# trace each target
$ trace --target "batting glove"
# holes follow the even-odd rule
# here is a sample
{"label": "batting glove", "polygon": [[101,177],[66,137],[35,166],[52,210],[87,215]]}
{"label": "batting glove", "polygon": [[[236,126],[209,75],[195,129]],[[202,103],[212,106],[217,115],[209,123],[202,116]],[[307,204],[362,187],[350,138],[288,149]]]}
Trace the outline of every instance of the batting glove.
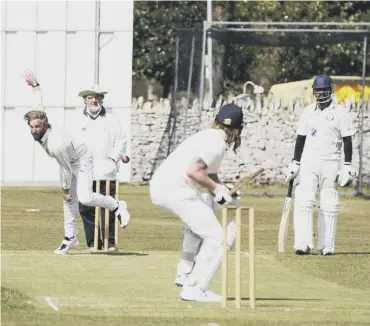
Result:
{"label": "batting glove", "polygon": [[[240,192],[239,190],[230,194],[233,200],[232,204],[235,204],[240,201]],[[229,193],[232,190],[233,186],[232,184],[225,184],[225,186],[229,189]]]}
{"label": "batting glove", "polygon": [[352,164],[347,162],[346,164],[345,162],[341,170],[339,171],[338,176],[338,183],[340,187],[345,187],[350,185],[355,178],[356,176],[356,172],[352,166]]}
{"label": "batting glove", "polygon": [[222,205],[233,202],[233,199],[231,195],[230,196],[230,191],[226,186],[219,184],[218,183],[213,191],[213,192],[215,195],[215,200],[216,200],[218,204]]}
{"label": "batting glove", "polygon": [[285,167],[283,172],[285,176],[286,182],[288,182],[297,176],[299,172],[300,166],[300,162],[293,160],[292,162]]}

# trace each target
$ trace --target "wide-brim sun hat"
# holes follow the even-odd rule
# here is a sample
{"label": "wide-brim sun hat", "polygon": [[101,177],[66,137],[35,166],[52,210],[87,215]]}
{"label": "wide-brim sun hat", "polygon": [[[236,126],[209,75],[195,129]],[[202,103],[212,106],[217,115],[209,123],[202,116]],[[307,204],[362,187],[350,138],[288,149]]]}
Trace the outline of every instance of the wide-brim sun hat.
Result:
{"label": "wide-brim sun hat", "polygon": [[108,92],[104,90],[98,85],[94,85],[88,89],[83,90],[79,92],[78,96],[83,97],[85,97],[89,95],[104,95],[108,93]]}

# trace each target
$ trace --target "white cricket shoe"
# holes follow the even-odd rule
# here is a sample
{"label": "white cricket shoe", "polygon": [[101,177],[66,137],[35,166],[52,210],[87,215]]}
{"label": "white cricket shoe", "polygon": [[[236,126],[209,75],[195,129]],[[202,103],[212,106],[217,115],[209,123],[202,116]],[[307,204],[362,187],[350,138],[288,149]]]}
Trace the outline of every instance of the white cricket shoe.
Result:
{"label": "white cricket shoe", "polygon": [[55,251],[54,250],[55,254],[63,255],[68,254],[69,250],[79,245],[79,241],[75,235],[72,239],[64,238],[59,248],[58,247]]}
{"label": "white cricket shoe", "polygon": [[185,301],[189,301],[208,302],[221,302],[222,298],[221,296],[214,293],[210,291],[204,291],[199,288],[200,287],[192,286],[184,286],[180,294],[180,298]]}
{"label": "white cricket shoe", "polygon": [[126,202],[124,201],[119,201],[119,205],[117,210],[116,210],[115,214],[120,223],[121,228],[125,228],[129,223],[130,219],[130,215],[128,211]]}
{"label": "white cricket shoe", "polygon": [[180,274],[178,274],[175,280],[175,282],[174,282],[177,287],[183,287],[183,286],[187,280],[189,275],[190,274],[184,273]]}

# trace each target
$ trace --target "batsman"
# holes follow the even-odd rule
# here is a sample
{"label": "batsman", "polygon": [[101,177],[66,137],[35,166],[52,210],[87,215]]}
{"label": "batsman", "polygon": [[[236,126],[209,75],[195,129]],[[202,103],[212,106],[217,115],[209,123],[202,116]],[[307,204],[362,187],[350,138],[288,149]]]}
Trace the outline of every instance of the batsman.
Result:
{"label": "batsman", "polygon": [[[294,223],[294,250],[297,255],[307,255],[313,247],[313,212],[317,189],[319,189],[318,243],[317,248],[318,253],[324,255],[334,255],[336,228],[338,218],[340,203],[337,187],[342,187],[350,185],[356,175],[352,165],[352,137],[354,133],[350,116],[346,110],[333,99],[334,91],[332,79],[326,75],[318,75],[314,80],[312,88],[315,102],[304,109],[298,123],[297,134],[293,160],[284,170],[285,176],[288,182],[300,174],[299,185],[295,188]],[[344,161],[342,165],[342,146],[344,154]]]}
{"label": "batsman", "polygon": [[[172,212],[182,220],[185,226],[182,253],[177,270],[178,276],[175,283],[182,286],[180,298],[187,301],[214,302],[221,302],[221,296],[209,290],[210,284],[222,260],[223,229],[215,214],[214,199],[218,204],[226,205],[234,201],[229,188],[219,182],[217,174],[223,159],[228,150],[236,150],[241,144],[241,132],[244,126],[242,109],[238,106],[233,104],[228,104],[221,107],[211,128],[200,131],[183,141],[156,170],[150,182],[150,195],[153,203]],[[227,244],[229,248],[234,244],[236,228],[234,222],[230,222],[228,226],[228,233],[230,237]],[[199,185],[209,191],[205,193],[200,191]],[[214,196],[209,195],[210,191]]]}

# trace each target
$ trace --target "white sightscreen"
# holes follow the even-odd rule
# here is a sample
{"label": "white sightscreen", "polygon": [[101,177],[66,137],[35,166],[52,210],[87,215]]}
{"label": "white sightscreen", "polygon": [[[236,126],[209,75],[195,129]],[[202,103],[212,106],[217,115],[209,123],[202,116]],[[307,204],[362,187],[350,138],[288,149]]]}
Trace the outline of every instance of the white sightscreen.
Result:
{"label": "white sightscreen", "polygon": [[[2,57],[1,116],[1,179],[3,184],[52,184],[59,185],[59,176],[57,163],[46,155],[33,141],[23,117],[24,113],[37,104],[31,89],[25,83],[21,75],[26,68],[34,71],[39,78],[43,94],[43,102],[48,112],[50,124],[65,130],[73,123],[73,116],[82,111],[83,101],[77,94],[95,83],[95,31],[96,3],[92,1],[60,1],[54,2],[12,1],[2,3],[2,36],[1,53]],[[133,1],[101,1],[100,6],[100,24],[99,85],[108,91],[104,103],[110,113],[115,114],[128,134],[128,156],[131,148],[130,141],[132,62]],[[121,164],[120,181],[127,181],[131,179],[131,164]]]}

